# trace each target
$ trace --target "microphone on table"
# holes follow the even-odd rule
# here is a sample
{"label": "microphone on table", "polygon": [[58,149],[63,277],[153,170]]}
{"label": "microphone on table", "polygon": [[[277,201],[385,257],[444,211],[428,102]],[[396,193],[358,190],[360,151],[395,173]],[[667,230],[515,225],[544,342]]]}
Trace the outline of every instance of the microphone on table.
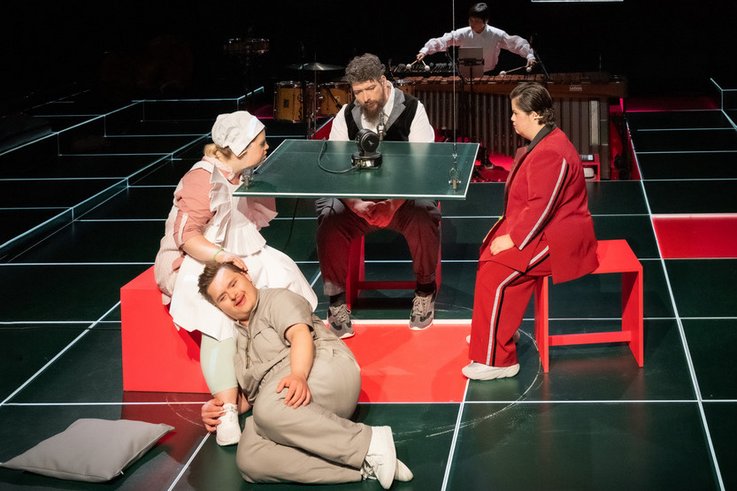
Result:
{"label": "microphone on table", "polygon": [[364,128],[359,131],[356,137],[356,141],[359,151],[352,154],[352,167],[360,169],[375,169],[380,167],[383,159],[381,153],[377,151],[379,145],[382,139],[378,134],[370,130]]}

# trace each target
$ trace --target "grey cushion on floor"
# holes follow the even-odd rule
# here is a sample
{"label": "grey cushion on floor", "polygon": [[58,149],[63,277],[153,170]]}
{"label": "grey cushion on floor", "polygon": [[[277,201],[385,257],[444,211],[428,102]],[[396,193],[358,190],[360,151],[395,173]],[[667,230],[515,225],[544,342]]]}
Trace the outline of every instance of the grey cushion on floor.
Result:
{"label": "grey cushion on floor", "polygon": [[128,420],[111,420],[82,418],[71,424],[66,430],[39,443],[25,452],[0,465],[7,468],[22,470],[62,479],[96,482],[107,481],[121,474],[124,469],[134,462],[155,445],[160,438],[174,428],[168,425]]}

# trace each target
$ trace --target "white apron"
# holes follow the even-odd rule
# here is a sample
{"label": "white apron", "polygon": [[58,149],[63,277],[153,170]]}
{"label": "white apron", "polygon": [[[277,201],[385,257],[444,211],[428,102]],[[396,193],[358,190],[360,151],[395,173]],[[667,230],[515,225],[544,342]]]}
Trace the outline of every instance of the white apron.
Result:
{"label": "white apron", "polygon": [[[287,288],[307,299],[314,311],[317,305],[317,296],[294,261],[284,253],[268,246],[258,230],[276,216],[274,200],[242,198],[233,197],[233,193],[238,186],[230,183],[210,163],[202,161],[192,168],[204,168],[211,173],[210,207],[216,213],[203,234],[211,242],[222,247],[227,251],[241,256],[247,266],[249,275],[257,288]],[[218,340],[226,339],[235,336],[234,322],[200,295],[198,288],[198,279],[205,265],[186,255],[177,274],[170,305],[170,313],[176,326],[189,331],[197,330]]]}

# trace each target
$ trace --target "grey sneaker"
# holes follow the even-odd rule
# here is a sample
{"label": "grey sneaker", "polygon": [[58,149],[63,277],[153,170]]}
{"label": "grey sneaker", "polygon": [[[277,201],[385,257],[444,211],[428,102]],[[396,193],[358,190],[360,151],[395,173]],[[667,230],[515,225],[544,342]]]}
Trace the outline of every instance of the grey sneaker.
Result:
{"label": "grey sneaker", "polygon": [[334,334],[340,338],[343,339],[351,337],[355,334],[351,324],[350,312],[344,302],[336,306],[328,306],[328,320],[330,327]]}
{"label": "grey sneaker", "polygon": [[434,316],[435,292],[430,295],[422,296],[415,292],[412,310],[410,315],[409,326],[411,330],[422,330],[432,324]]}

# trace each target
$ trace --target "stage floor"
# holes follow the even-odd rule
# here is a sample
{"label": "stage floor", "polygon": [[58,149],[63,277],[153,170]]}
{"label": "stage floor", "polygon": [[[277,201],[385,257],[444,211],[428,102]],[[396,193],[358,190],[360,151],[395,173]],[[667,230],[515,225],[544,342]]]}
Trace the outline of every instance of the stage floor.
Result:
{"label": "stage floor", "polygon": [[[626,114],[642,180],[589,182],[590,205],[599,239],[626,239],[644,266],[645,366],[639,369],[626,345],[552,347],[550,373],[543,374],[532,336],[532,309],[528,309],[519,346],[521,370],[516,378],[492,382],[467,382],[458,369],[468,361],[464,336],[468,334],[478,245],[501,211],[504,183],[471,183],[467,201],[443,203],[442,286],[436,303],[438,324],[423,332],[411,332],[404,326],[411,304],[411,291],[363,292],[354,309],[358,335],[349,341],[364,368],[364,388],[356,418],[368,424],[392,425],[400,458],[415,472],[412,483],[394,483],[395,490],[622,490],[737,489],[737,469],[731,465],[737,455],[737,371],[736,230],[737,204],[737,132],[722,111],[713,108],[661,109]],[[131,393],[122,391],[119,288],[153,264],[177,181],[199,156],[215,115],[239,109],[237,99],[138,103],[113,111],[72,99],[36,108],[35,116],[48,120],[55,136],[0,155],[0,256],[0,461],[5,461],[83,417],[134,419],[171,424],[177,429],[111,485],[79,484],[0,468],[0,489],[261,489],[298,489],[298,485],[255,486],[242,480],[234,464],[235,447],[220,448],[201,426],[199,414],[205,394]],[[554,330],[589,329],[618,318],[618,278],[595,276],[552,287],[550,318]],[[270,244],[292,256],[321,297],[318,313],[324,318],[326,307],[314,244],[316,221],[312,200],[279,200],[279,216],[263,232]],[[403,238],[380,232],[367,240],[367,274],[373,278],[409,275],[410,265]],[[273,149],[283,138],[304,136],[302,126],[270,120],[266,132]],[[375,481],[309,489],[380,489]]]}

